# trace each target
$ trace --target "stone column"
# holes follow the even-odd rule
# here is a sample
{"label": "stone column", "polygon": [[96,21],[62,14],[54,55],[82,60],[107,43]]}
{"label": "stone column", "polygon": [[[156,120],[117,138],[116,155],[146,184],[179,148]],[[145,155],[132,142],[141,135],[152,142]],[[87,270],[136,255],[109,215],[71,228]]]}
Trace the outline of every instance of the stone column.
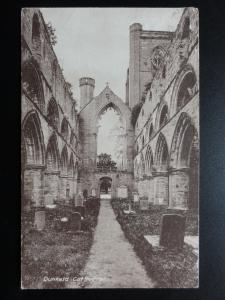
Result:
{"label": "stone column", "polygon": [[166,171],[156,171],[151,175],[153,175],[154,185],[154,204],[161,205],[168,205],[168,189],[169,185],[168,176],[168,172]]}
{"label": "stone column", "polygon": [[45,181],[44,188],[45,200],[45,204],[49,204],[50,205],[54,203],[54,201],[58,201],[59,196],[58,194],[59,176],[60,171],[45,171],[45,176],[44,183]]}
{"label": "stone column", "polygon": [[40,207],[44,205],[45,204],[44,193],[44,186],[43,182],[44,176],[44,172],[45,166],[41,165],[27,165],[24,171],[24,196],[23,194],[24,199],[22,199],[25,204],[26,202],[26,207],[21,208],[24,209],[29,209],[32,205],[35,207]]}
{"label": "stone column", "polygon": [[170,169],[169,172],[169,208],[187,209],[188,208],[189,188],[189,168],[183,168],[179,169]]}
{"label": "stone column", "polygon": [[148,185],[148,199],[149,203],[154,203],[154,182],[153,177],[152,175],[147,177],[149,178]]}
{"label": "stone column", "polygon": [[66,194],[67,184],[68,176],[66,175],[60,175],[60,186],[59,184],[60,188],[60,202],[65,203],[66,201]]}

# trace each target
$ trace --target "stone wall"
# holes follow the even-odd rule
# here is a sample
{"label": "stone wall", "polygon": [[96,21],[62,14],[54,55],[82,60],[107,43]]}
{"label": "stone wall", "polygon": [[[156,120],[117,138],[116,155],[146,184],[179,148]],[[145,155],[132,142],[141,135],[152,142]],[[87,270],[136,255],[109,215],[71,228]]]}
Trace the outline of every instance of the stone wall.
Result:
{"label": "stone wall", "polygon": [[[187,208],[189,201],[189,182],[192,171],[193,165],[190,160],[190,154],[194,147],[195,151],[199,152],[199,67],[198,44],[198,10],[194,8],[186,8],[184,11],[171,42],[166,44],[167,50],[159,64],[158,69],[148,76],[149,87],[146,93],[143,105],[135,125],[135,145],[136,155],[134,161],[134,173],[140,195],[148,196],[150,202],[165,204],[171,207],[182,208]],[[153,163],[149,174],[146,173],[141,166],[144,157],[146,168],[148,163],[146,155],[149,150],[153,153]],[[159,174],[163,158],[166,162],[166,172],[163,176]],[[160,136],[165,137],[166,150],[159,147]],[[195,175],[198,176],[198,162],[195,166]],[[144,179],[146,175],[150,175],[149,179]],[[154,58],[149,55],[150,62]],[[160,48],[162,43],[158,43]],[[195,194],[198,189],[195,188]],[[149,130],[153,127],[153,131]]]}
{"label": "stone wall", "polygon": [[[80,145],[78,127],[79,125],[77,112],[75,106],[75,101],[72,97],[52,46],[46,25],[41,13],[38,8],[24,8],[21,12],[21,48],[22,92],[21,106],[22,106],[21,118],[22,124],[22,143],[24,147],[22,160],[24,164],[22,168],[23,175],[22,198],[25,198],[25,202],[36,206],[48,204],[52,204],[55,201],[62,201],[68,199],[66,189],[68,189],[70,198],[74,197],[76,193],[76,183],[74,184],[77,172],[77,166],[80,161]],[[61,177],[62,167],[62,154],[63,150],[67,153],[66,162],[66,174]],[[68,175],[69,168],[73,168],[72,179]],[[48,159],[53,161],[53,168],[47,163]],[[54,143],[50,143],[53,138]]]}

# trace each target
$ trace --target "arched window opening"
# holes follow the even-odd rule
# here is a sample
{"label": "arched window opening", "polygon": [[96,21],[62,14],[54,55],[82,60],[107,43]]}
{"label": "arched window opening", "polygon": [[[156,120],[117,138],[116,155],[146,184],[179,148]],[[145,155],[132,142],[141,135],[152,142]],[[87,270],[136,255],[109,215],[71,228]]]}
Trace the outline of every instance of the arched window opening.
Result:
{"label": "arched window opening", "polygon": [[153,134],[153,124],[150,125],[149,134],[149,138],[150,140]]}
{"label": "arched window opening", "polygon": [[177,98],[177,111],[183,107],[193,96],[195,92],[196,81],[196,77],[194,73],[192,72],[190,72],[186,74],[183,80],[180,85]]}
{"label": "arched window opening", "polygon": [[146,173],[150,175],[152,171],[153,163],[153,157],[152,153],[151,148],[148,147],[146,154],[145,162],[146,168],[145,166]]}
{"label": "arched window opening", "polygon": [[30,63],[26,63],[22,68],[22,86],[29,98],[43,111],[44,109],[44,101],[42,85],[38,72],[35,67]]}
{"label": "arched window opening", "polygon": [[46,156],[46,160],[47,170],[58,170],[59,165],[58,163],[59,155],[57,145],[56,137],[54,134],[50,139],[48,143]]}
{"label": "arched window opening", "polygon": [[69,128],[68,121],[64,118],[62,122],[61,129],[61,133],[63,137],[67,140],[68,138],[69,132]]}
{"label": "arched window opening", "polygon": [[62,173],[65,175],[69,174],[68,173],[68,153],[66,147],[67,146],[65,146],[62,151],[61,159],[61,163]]}
{"label": "arched window opening", "polygon": [[74,148],[75,144],[75,136],[73,132],[71,132],[70,141],[70,143]]}
{"label": "arched window opening", "polygon": [[195,130],[194,126],[190,125],[189,125],[185,132],[183,136],[180,153],[180,157],[179,162],[180,166],[184,167],[188,167],[190,163],[190,155],[192,143],[195,135]]}
{"label": "arched window opening", "polygon": [[43,162],[43,145],[42,147],[43,142],[42,141],[41,130],[37,121],[37,118],[35,114],[31,114],[26,121],[24,125],[22,133],[23,135],[24,145],[25,147],[26,159],[25,159],[27,164],[42,164]]}
{"label": "arched window opening", "polygon": [[142,153],[141,155],[141,159],[140,163],[141,171],[141,175],[142,177],[145,173],[145,163],[144,158]]}
{"label": "arched window opening", "polygon": [[161,113],[160,117],[159,126],[161,127],[166,124],[166,123],[168,119],[168,107],[169,106],[165,105],[162,110]]}
{"label": "arched window opening", "polygon": [[32,26],[32,40],[34,53],[37,54],[40,58],[41,52],[41,46],[40,29],[40,24],[39,19],[37,14],[36,13],[33,15]]}
{"label": "arched window opening", "polygon": [[69,166],[68,170],[68,174],[70,177],[74,177],[75,173],[75,169],[74,164],[73,154],[71,154]]}
{"label": "arched window opening", "polygon": [[157,169],[160,171],[167,171],[169,162],[169,156],[167,143],[165,137],[161,134],[160,134],[157,142],[156,149],[155,161]]}
{"label": "arched window opening", "polygon": [[162,74],[162,78],[165,79],[166,77],[166,65],[164,65],[163,68]]}
{"label": "arched window opening", "polygon": [[33,40],[37,41],[35,40],[40,39],[40,24],[39,19],[37,14],[36,13],[33,15],[32,26],[32,40],[35,41]]}
{"label": "arched window opening", "polygon": [[59,116],[58,108],[57,104],[54,99],[51,99],[48,106],[47,116],[51,125],[56,128],[58,128],[58,124]]}
{"label": "arched window opening", "polygon": [[182,37],[180,38],[185,39],[190,37],[190,21],[189,17],[186,17],[184,23],[182,35]]}

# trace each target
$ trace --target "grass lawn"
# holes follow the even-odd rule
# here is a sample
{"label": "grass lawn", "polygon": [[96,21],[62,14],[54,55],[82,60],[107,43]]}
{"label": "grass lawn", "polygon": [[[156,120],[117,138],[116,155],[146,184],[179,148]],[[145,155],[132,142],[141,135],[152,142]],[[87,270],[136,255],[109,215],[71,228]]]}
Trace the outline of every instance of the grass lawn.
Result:
{"label": "grass lawn", "polygon": [[[141,212],[137,208],[137,214],[134,216],[124,214],[122,209],[127,209],[128,201],[112,199],[111,202],[117,219],[127,238],[133,246],[135,251],[142,261],[150,277],[157,282],[157,288],[192,288],[198,286],[198,270],[196,265],[197,257],[192,253],[191,248],[187,245],[184,246],[182,251],[165,249],[160,249],[152,248],[150,244],[144,239],[144,235],[156,235],[160,233],[160,222],[162,214],[168,212],[165,207],[150,205],[149,210]],[[198,232],[198,218],[196,213],[189,211],[181,213],[186,215],[186,235],[196,235]]]}
{"label": "grass lawn", "polygon": [[[47,223],[45,228],[42,232],[31,228],[29,229],[26,228],[26,234],[24,234],[21,259],[22,277],[22,287],[30,289],[45,288],[65,288],[67,278],[71,279],[75,277],[78,277],[81,270],[84,266],[87,260],[92,243],[94,229],[97,223],[97,219],[99,210],[99,200],[97,206],[87,209],[85,222],[83,223],[82,230],[77,232],[68,230],[63,231],[55,228],[53,224],[55,216],[59,213],[64,214],[65,208],[61,207],[59,211],[46,211]],[[52,278],[60,278],[64,281],[45,281],[45,277]],[[66,207],[67,213],[73,208]],[[33,218],[29,216],[31,220]]]}

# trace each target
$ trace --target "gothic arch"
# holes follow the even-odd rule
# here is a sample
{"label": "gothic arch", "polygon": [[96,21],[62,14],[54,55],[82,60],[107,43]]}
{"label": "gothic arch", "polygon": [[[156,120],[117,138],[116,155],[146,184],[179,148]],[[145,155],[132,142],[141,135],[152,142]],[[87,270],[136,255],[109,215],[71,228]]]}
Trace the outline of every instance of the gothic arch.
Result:
{"label": "gothic arch", "polygon": [[39,17],[37,13],[35,13],[33,14],[32,23],[32,37],[31,35],[32,41],[32,46],[34,55],[39,59],[41,58],[41,42],[42,44],[41,35],[41,29]]}
{"label": "gothic arch", "polygon": [[63,175],[68,175],[68,151],[66,146],[66,144],[62,150],[61,157],[61,171]]}
{"label": "gothic arch", "polygon": [[66,140],[68,139],[69,133],[69,126],[68,122],[65,117],[64,117],[61,124],[61,133],[62,135],[65,139]]}
{"label": "gothic arch", "polygon": [[40,25],[39,18],[37,13],[34,13],[32,20],[32,41],[36,41],[38,38],[40,41]]}
{"label": "gothic arch", "polygon": [[151,123],[149,129],[149,140],[152,138],[154,130],[153,127],[153,123]]}
{"label": "gothic arch", "polygon": [[185,65],[177,74],[172,94],[171,101],[170,112],[170,116],[172,116],[178,111],[193,97],[196,92],[197,84],[197,78],[194,70],[192,66],[190,65]]}
{"label": "gothic arch", "polygon": [[22,143],[24,146],[25,160],[27,164],[36,165],[44,165],[45,161],[44,156],[45,151],[43,134],[39,117],[36,111],[32,110],[34,111],[29,112],[24,119],[22,125]]}
{"label": "gothic arch", "polygon": [[155,157],[154,161],[155,163],[155,167],[156,167],[158,171],[167,171],[168,168],[169,158],[168,148],[166,140],[163,134],[161,132],[158,137],[157,144],[156,143]]}
{"label": "gothic arch", "polygon": [[196,129],[192,122],[191,118],[188,114],[183,112],[180,116],[175,129],[172,141],[170,153],[170,162],[171,166],[175,168],[180,167],[189,167],[190,165],[190,159],[192,147],[198,148],[198,134]]}
{"label": "gothic arch", "polygon": [[144,158],[143,153],[141,153],[140,162],[140,168],[141,174],[140,172],[141,176],[142,178],[144,174],[145,176],[145,162]]}
{"label": "gothic arch", "polygon": [[153,163],[153,157],[152,150],[150,146],[148,146],[147,149],[145,157],[145,167],[146,173],[147,175],[151,175],[152,171]]}
{"label": "gothic arch", "polygon": [[22,87],[23,89],[31,100],[43,111],[44,111],[44,107],[45,105],[43,88],[38,66],[34,59],[30,59],[30,60],[24,62],[22,66]]}
{"label": "gothic arch", "polygon": [[47,147],[46,156],[46,162],[47,170],[51,170],[55,171],[59,170],[59,160],[60,162],[59,155],[59,151],[58,147],[57,138],[55,134],[53,134],[49,139]]}
{"label": "gothic arch", "polygon": [[47,116],[49,120],[51,125],[56,128],[58,128],[59,118],[59,113],[58,106],[54,98],[51,98],[49,102],[47,112]]}
{"label": "gothic arch", "polygon": [[74,162],[73,153],[71,153],[69,163],[68,170],[68,174],[70,177],[74,177],[75,175],[75,167]]}
{"label": "gothic arch", "polygon": [[157,114],[155,122],[155,127],[157,131],[159,129],[168,121],[169,117],[168,106],[167,102],[163,100],[163,101],[160,102],[157,112]]}
{"label": "gothic arch", "polygon": [[96,106],[96,113],[94,117],[94,124],[98,125],[97,124],[98,120],[101,115],[108,107],[112,107],[121,117],[127,131],[130,127],[132,129],[130,120],[131,112],[128,106],[126,106],[124,102],[118,97],[113,93],[109,87],[106,87],[98,96],[94,98],[94,99]]}

